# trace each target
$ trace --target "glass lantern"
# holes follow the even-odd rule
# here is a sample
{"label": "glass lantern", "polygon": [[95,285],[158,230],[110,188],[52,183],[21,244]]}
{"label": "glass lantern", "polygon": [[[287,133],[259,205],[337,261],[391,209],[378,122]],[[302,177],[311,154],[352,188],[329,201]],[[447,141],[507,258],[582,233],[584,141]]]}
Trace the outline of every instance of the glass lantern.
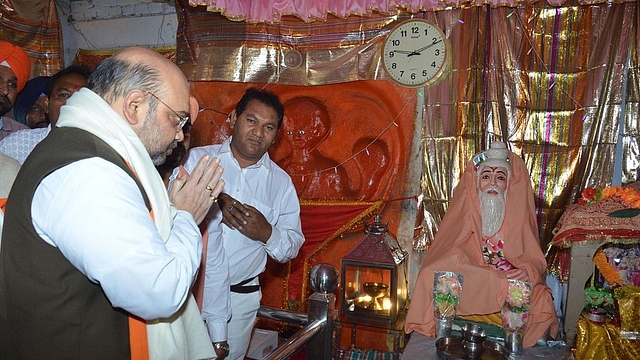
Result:
{"label": "glass lantern", "polygon": [[380,223],[380,215],[376,215],[371,222],[365,222],[365,237],[347,254],[342,258],[341,284],[341,310],[347,321],[375,326],[394,327],[399,317],[404,311],[407,299],[406,261],[407,252],[402,249],[397,239],[387,232],[387,224]]}

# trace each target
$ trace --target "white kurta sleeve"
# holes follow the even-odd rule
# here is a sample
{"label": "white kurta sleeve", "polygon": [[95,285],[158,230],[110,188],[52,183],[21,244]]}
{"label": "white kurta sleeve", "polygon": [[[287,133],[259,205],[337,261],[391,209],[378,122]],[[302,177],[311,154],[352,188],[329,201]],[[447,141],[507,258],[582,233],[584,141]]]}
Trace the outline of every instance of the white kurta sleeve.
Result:
{"label": "white kurta sleeve", "polygon": [[79,161],[57,170],[45,178],[36,190],[32,207],[33,223],[36,230],[45,241],[58,248],[69,261],[92,281],[100,284],[112,305],[147,320],[170,317],[181,307],[188,295],[198,269],[201,257],[201,234],[193,218],[188,212],[178,211],[174,220],[169,240],[165,243],[156,229],[139,189],[132,178],[116,165],[99,158],[92,158]]}
{"label": "white kurta sleeve", "polygon": [[300,208],[298,198],[294,186],[290,182],[289,186],[281,200],[280,205],[281,208],[276,223],[272,225],[272,233],[266,244],[267,253],[275,260],[282,263],[286,262],[296,257],[305,240],[301,227]]}
{"label": "white kurta sleeve", "polygon": [[[202,316],[206,324],[212,342],[218,342],[227,340],[227,323],[231,316],[230,294],[229,267],[228,258],[224,250],[222,239],[215,236],[209,236],[207,250],[202,310]],[[185,170],[191,174],[199,159],[207,153],[206,148],[197,148],[190,151],[184,165]],[[177,169],[173,171],[172,180],[177,174]],[[213,157],[216,154],[208,154]]]}

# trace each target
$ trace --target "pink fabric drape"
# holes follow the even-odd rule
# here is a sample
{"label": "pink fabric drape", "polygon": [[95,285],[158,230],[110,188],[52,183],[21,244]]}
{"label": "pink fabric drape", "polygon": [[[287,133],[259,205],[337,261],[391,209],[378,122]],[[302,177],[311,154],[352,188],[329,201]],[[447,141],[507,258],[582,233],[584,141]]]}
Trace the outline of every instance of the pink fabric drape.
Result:
{"label": "pink fabric drape", "polygon": [[[455,8],[488,5],[493,7],[502,6],[512,7],[533,2],[529,0],[381,0],[355,0],[351,1],[337,0],[246,0],[188,0],[191,6],[205,5],[208,11],[221,13],[231,20],[253,23],[265,22],[270,23],[278,23],[283,15],[291,15],[296,16],[306,22],[326,19],[328,14],[341,18],[346,18],[351,15],[370,16],[374,11],[384,14],[395,13],[400,10],[415,12],[427,10],[442,10],[446,8]],[[553,6],[576,2],[572,0],[547,0],[546,2]],[[577,0],[578,4],[584,5],[606,3],[604,0]],[[608,1],[608,3],[626,2],[626,0]]]}

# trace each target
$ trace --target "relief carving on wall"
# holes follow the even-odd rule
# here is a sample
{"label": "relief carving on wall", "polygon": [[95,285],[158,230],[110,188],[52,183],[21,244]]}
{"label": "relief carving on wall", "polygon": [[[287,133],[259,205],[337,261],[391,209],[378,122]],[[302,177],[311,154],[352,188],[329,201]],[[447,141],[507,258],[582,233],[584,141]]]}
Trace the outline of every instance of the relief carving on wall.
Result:
{"label": "relief carving on wall", "polygon": [[264,87],[279,95],[285,107],[285,116],[277,137],[269,152],[272,159],[290,174],[301,201],[301,218],[306,240],[297,258],[284,265],[269,261],[260,281],[263,288],[263,305],[304,310],[310,290],[308,286],[308,272],[317,262],[328,262],[340,269],[340,260],[353,246],[360,234],[355,232],[355,237],[347,234],[375,212],[383,212],[391,222],[399,220],[402,210],[401,200],[405,197],[405,188],[416,106],[416,90],[401,88],[388,81],[361,81],[309,87],[286,85],[221,82],[193,82],[192,94],[199,100],[201,111],[191,133],[191,147],[223,142],[231,133],[227,116],[248,87]]}
{"label": "relief carving on wall", "polygon": [[[285,116],[277,137],[269,152],[273,160],[289,173],[301,200],[344,200],[375,201],[389,198],[394,189],[400,194],[402,181],[398,183],[404,176],[412,131],[415,101],[407,91],[385,81],[365,81],[312,87],[271,85],[266,88],[279,95],[285,106]],[[209,82],[195,82],[192,93],[198,98],[202,110],[194,129],[192,146],[223,142],[231,133],[226,117],[246,88],[252,86],[263,87],[263,84],[248,84]]]}

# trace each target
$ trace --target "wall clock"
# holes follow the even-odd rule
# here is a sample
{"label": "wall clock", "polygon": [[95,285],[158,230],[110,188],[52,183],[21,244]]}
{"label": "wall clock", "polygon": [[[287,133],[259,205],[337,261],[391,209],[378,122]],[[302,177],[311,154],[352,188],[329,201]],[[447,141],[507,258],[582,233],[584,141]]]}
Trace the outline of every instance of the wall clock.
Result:
{"label": "wall clock", "polygon": [[412,19],[401,23],[391,30],[383,45],[383,66],[388,76],[399,85],[407,87],[420,87],[433,81],[441,74],[444,69],[448,53],[444,35],[440,29],[428,21],[421,19]]}

